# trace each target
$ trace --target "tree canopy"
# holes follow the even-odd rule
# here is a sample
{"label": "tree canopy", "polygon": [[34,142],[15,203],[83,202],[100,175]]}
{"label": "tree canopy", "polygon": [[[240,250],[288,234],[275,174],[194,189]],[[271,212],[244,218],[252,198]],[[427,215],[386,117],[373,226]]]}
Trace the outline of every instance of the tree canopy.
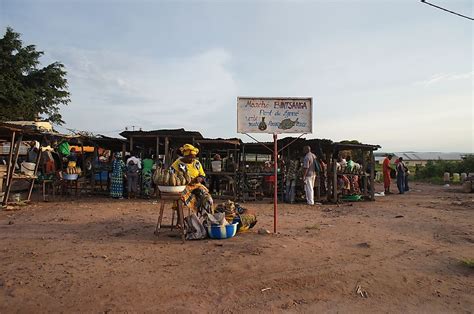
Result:
{"label": "tree canopy", "polygon": [[12,28],[8,27],[3,38],[0,39],[0,121],[17,120],[33,120],[41,117],[56,124],[60,124],[64,123],[61,115],[59,111],[61,105],[67,105],[70,101],[70,95],[67,89],[67,83],[65,66],[58,61],[41,68],[39,58],[45,53],[42,51],[37,51],[35,45],[29,45],[24,47],[19,33],[14,32]]}

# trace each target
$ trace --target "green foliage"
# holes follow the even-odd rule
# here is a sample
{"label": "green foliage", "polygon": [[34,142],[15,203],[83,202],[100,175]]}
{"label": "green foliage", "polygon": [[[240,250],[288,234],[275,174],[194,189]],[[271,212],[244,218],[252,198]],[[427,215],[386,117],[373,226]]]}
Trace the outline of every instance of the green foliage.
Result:
{"label": "green foliage", "polygon": [[460,261],[462,262],[461,263],[465,266],[470,267],[468,268],[473,268],[474,270],[474,259],[464,259]]}
{"label": "green foliage", "polygon": [[8,27],[3,38],[0,39],[0,121],[17,120],[33,120],[37,118],[41,115],[46,116],[48,121],[60,124],[63,123],[62,118],[59,112],[60,105],[67,105],[70,101],[67,85],[66,72],[63,64],[56,62],[41,68],[39,58],[43,55],[43,51],[37,51],[35,45],[29,45],[24,47],[19,33],[14,32],[12,28]]}
{"label": "green foliage", "polygon": [[474,155],[469,155],[460,162],[452,161],[446,161],[440,160],[434,161],[430,161],[423,167],[418,169],[415,174],[416,179],[427,179],[442,178],[445,172],[454,173],[465,173],[474,172]]}

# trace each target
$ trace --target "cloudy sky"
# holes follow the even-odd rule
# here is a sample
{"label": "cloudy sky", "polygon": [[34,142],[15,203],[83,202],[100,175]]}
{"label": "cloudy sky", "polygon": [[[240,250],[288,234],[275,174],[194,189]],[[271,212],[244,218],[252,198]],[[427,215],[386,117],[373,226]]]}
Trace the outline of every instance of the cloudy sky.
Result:
{"label": "cloudy sky", "polygon": [[[314,101],[313,137],[337,140],[352,139],[382,145],[384,151],[474,151],[473,117],[473,22],[423,4],[419,0],[273,1],[48,1],[0,0],[0,26],[3,33],[8,25],[21,34],[25,43],[32,43],[45,52],[43,63],[59,61],[66,65],[72,102],[62,112],[68,128],[87,130],[114,136],[127,126],[137,126],[145,130],[182,127],[200,131],[205,137],[236,137],[236,96],[312,96]],[[473,1],[429,1],[467,15],[473,16]]]}

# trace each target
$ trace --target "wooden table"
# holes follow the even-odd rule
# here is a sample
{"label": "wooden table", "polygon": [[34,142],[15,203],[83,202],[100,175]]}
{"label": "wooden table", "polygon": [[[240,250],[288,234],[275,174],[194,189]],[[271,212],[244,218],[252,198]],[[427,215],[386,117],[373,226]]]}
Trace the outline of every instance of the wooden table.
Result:
{"label": "wooden table", "polygon": [[[184,244],[185,238],[184,217],[183,204],[180,198],[182,193],[173,193],[161,192],[160,210],[158,219],[156,227],[154,234],[158,236],[160,231],[161,227],[170,227],[172,231],[175,226],[174,223],[174,211],[177,210],[177,225],[179,224],[181,231],[181,238]],[[172,217],[170,225],[162,225],[163,215],[166,203],[168,203],[171,201],[172,204],[176,204],[175,208],[172,207]]]}

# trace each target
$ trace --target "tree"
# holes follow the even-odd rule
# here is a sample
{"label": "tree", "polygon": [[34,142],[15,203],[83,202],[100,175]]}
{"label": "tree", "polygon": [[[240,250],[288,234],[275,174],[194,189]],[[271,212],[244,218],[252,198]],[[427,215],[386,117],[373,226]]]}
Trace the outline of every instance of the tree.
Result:
{"label": "tree", "polygon": [[56,62],[41,68],[39,58],[44,54],[43,51],[37,51],[35,45],[29,45],[24,48],[19,33],[14,32],[12,28],[8,27],[3,38],[0,39],[0,121],[17,120],[34,120],[42,116],[48,121],[58,124],[64,123],[61,115],[59,111],[61,105],[67,105],[70,101],[66,76],[66,72],[63,64]]}

